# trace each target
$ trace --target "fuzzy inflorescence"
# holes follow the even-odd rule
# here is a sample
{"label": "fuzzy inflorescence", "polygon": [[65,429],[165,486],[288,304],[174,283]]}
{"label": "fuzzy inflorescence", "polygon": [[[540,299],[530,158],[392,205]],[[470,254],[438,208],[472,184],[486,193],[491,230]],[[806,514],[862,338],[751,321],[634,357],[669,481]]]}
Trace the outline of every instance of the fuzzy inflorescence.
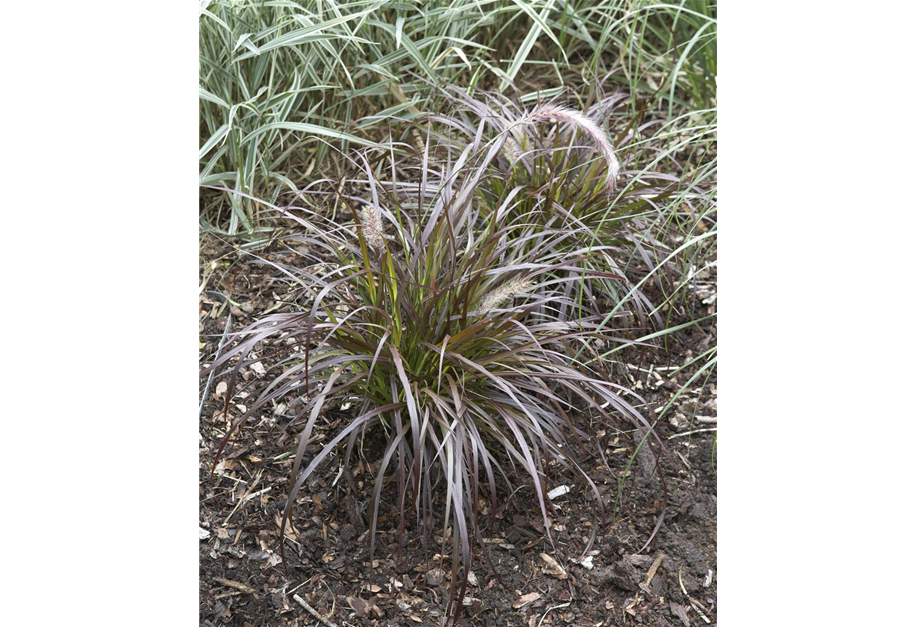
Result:
{"label": "fuzzy inflorescence", "polygon": [[377,250],[381,250],[384,246],[385,238],[383,225],[380,213],[373,205],[366,205],[359,213],[363,234],[368,246]]}
{"label": "fuzzy inflorescence", "polygon": [[517,278],[486,294],[482,300],[478,308],[473,312],[472,317],[482,315],[492,310],[500,308],[509,302],[512,297],[517,294],[526,293],[533,287],[533,281],[521,278]]}
{"label": "fuzzy inflorescence", "polygon": [[543,105],[536,108],[522,119],[522,123],[531,123],[555,119],[559,121],[568,123],[582,131],[588,136],[603,155],[608,165],[608,170],[605,181],[605,185],[609,191],[613,191],[620,167],[619,162],[615,154],[614,147],[606,132],[601,129],[596,123],[583,114],[571,109],[554,105]]}

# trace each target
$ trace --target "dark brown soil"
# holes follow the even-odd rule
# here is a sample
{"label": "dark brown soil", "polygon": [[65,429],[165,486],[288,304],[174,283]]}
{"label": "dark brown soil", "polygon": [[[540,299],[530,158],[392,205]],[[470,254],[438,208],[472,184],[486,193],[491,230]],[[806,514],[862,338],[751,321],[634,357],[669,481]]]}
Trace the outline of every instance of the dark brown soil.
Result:
{"label": "dark brown soil", "polygon": [[[635,433],[598,423],[608,467],[597,458],[590,473],[599,488],[609,516],[603,534],[581,562],[593,525],[602,525],[594,503],[571,476],[558,472],[549,478],[549,488],[568,484],[573,491],[556,499],[552,528],[555,546],[548,543],[531,487],[501,495],[501,508],[486,536],[493,568],[478,554],[460,624],[537,626],[704,625],[717,623],[715,423],[716,411],[716,376],[714,368],[692,382],[656,425],[669,453],[642,449],[626,477],[617,517],[613,516],[618,485],[639,440]],[[372,473],[381,451],[368,437],[354,473],[358,491],[351,496],[344,481],[334,482],[339,470],[335,459],[325,463],[308,483],[293,511],[293,530],[287,529],[287,570],[279,558],[279,524],[296,438],[283,409],[249,420],[234,439],[212,477],[209,470],[227,421],[214,379],[203,408],[200,425],[200,621],[202,625],[273,626],[321,624],[293,598],[297,595],[334,625],[441,625],[449,598],[451,548],[438,538],[425,547],[410,519],[405,544],[399,557],[392,485],[383,494],[374,568],[369,568],[368,535],[362,528]],[[201,366],[212,360],[231,311],[233,331],[273,308],[281,312],[295,296],[273,280],[274,272],[269,266],[250,264],[227,244],[205,238],[201,259],[205,290],[201,298]],[[621,382],[645,397],[644,415],[653,417],[705,362],[701,360],[671,377],[667,374],[716,344],[715,326],[695,326],[669,340],[668,353],[661,347],[623,355],[619,367]],[[331,434],[347,415],[344,411],[319,429],[319,436]],[[247,397],[236,395],[228,418],[237,418]],[[276,245],[258,253],[280,261],[286,253]],[[252,371],[244,373],[254,395],[261,375]],[[664,522],[648,547],[642,550],[664,510]],[[695,310],[676,314],[697,316],[702,304],[686,303]],[[226,304],[210,290],[220,292],[239,305]],[[541,555],[552,557],[564,572],[556,571]]]}

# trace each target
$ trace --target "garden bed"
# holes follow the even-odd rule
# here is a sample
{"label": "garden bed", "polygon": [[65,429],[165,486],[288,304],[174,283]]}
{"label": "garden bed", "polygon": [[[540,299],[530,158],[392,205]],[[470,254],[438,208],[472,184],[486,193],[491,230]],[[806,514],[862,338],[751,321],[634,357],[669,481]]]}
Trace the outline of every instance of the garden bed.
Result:
{"label": "garden bed", "polygon": [[[656,426],[669,450],[655,470],[656,448],[638,453],[624,483],[617,514],[613,516],[619,482],[640,438],[634,431],[599,424],[606,463],[594,455],[589,473],[598,486],[608,513],[604,535],[586,552],[593,526],[602,524],[594,502],[573,477],[551,466],[548,489],[568,485],[572,491],[555,498],[551,519],[554,548],[546,538],[533,490],[523,482],[513,495],[502,494],[497,516],[485,509],[483,519],[494,523],[484,533],[489,561],[479,550],[459,623],[478,625],[699,625],[716,623],[716,488],[715,459],[716,373],[692,381]],[[278,555],[281,517],[298,430],[286,430],[293,407],[276,407],[273,414],[254,417],[240,429],[211,477],[210,468],[226,426],[220,381],[212,381],[200,422],[200,619],[202,625],[318,625],[303,603],[334,625],[440,625],[448,607],[452,548],[439,537],[423,542],[411,516],[399,556],[393,483],[383,491],[374,567],[370,569],[366,505],[370,497],[370,481],[385,445],[366,438],[354,473],[356,493],[351,495],[333,459],[311,477],[293,510],[293,529],[287,528],[286,566]],[[275,271],[224,243],[206,236],[201,251],[201,365],[217,351],[229,314],[233,332],[269,311],[287,311],[296,296],[274,280]],[[701,360],[671,376],[671,372],[717,342],[715,325],[696,325],[669,337],[668,353],[661,347],[623,353],[615,369],[623,383],[645,397],[644,416],[655,416],[701,366]],[[326,441],[349,415],[346,408],[328,412],[326,423],[317,424],[316,441]],[[290,261],[284,247],[276,245],[258,253],[273,261]],[[237,418],[248,400],[237,394],[230,404],[229,419]],[[257,391],[261,367],[243,373]],[[649,546],[644,547],[664,510],[664,520]],[[230,297],[228,304],[212,291]]]}

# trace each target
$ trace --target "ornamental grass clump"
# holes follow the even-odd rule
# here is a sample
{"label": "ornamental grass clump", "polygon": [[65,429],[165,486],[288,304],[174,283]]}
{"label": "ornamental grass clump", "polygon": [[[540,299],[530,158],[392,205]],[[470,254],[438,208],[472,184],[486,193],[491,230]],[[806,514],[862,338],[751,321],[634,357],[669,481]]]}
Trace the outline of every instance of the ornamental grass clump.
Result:
{"label": "ornamental grass clump", "polygon": [[[474,189],[482,204],[481,217],[488,217],[488,208],[495,208],[501,219],[526,215],[536,224],[560,230],[570,229],[577,234],[560,244],[570,250],[584,247],[602,250],[584,262],[592,269],[616,275],[614,280],[600,280],[585,286],[579,303],[607,301],[612,308],[633,314],[642,329],[650,317],[661,325],[661,319],[647,297],[626,276],[653,270],[649,259],[660,247],[651,225],[658,221],[665,201],[683,187],[678,177],[661,171],[624,169],[635,162],[660,164],[659,146],[649,137],[659,122],[644,122],[620,112],[629,99],[623,92],[604,98],[583,112],[553,101],[525,107],[501,95],[479,91],[474,97],[456,88],[446,87],[440,93],[452,103],[451,115],[430,116],[429,128],[438,154],[457,154],[470,143],[497,147],[494,158],[483,157],[489,172]],[[612,135],[612,120],[621,128],[617,135]]]}
{"label": "ornamental grass clump", "polygon": [[450,116],[431,116],[436,125],[433,132],[438,143],[449,153],[477,139],[501,145],[500,157],[491,161],[490,166],[499,176],[490,177],[477,192],[499,197],[512,190],[522,198],[517,210],[524,212],[539,204],[541,213],[564,216],[570,222],[597,232],[604,222],[611,222],[627,204],[614,196],[622,166],[612,138],[599,122],[613,106],[622,99],[620,95],[606,99],[585,113],[556,103],[542,103],[527,109],[501,95],[482,92],[476,98],[456,89],[444,89],[442,94],[451,100],[452,110]]}
{"label": "ornamental grass clump", "polygon": [[[390,507],[398,512],[399,549],[409,520],[429,532],[430,519],[452,530],[452,573],[448,613],[461,608],[475,545],[485,551],[482,526],[493,521],[499,494],[523,478],[533,489],[548,540],[552,543],[546,465],[555,461],[578,477],[602,509],[598,487],[591,481],[582,462],[589,455],[602,455],[589,425],[597,419],[604,427],[623,419],[647,433],[653,430],[634,406],[633,394],[610,381],[598,361],[587,367],[581,353],[590,351],[592,342],[620,342],[600,326],[602,313],[575,302],[583,284],[615,277],[588,264],[594,257],[609,251],[602,245],[580,246],[586,235],[585,229],[561,220],[545,220],[537,205],[528,211],[517,210],[514,194],[499,198],[477,192],[497,173],[490,166],[502,145],[478,139],[445,159],[437,158],[428,140],[417,160],[404,145],[394,145],[384,152],[366,152],[353,162],[363,174],[345,182],[319,181],[302,195],[308,205],[324,200],[334,205],[334,215],[349,215],[349,221],[336,224],[310,207],[271,209],[279,217],[297,222],[303,233],[291,238],[305,255],[301,267],[276,266],[307,295],[299,312],[269,314],[237,334],[235,343],[211,367],[229,375],[227,399],[232,398],[240,370],[259,358],[249,357],[258,345],[283,336],[285,346],[298,345],[270,369],[277,373],[237,419],[219,447],[218,458],[237,426],[283,397],[298,396],[304,401],[294,423],[300,424],[289,493],[281,526],[289,524],[297,497],[307,480],[335,450],[346,469],[359,439],[374,432],[386,443],[374,453],[378,462],[369,508],[371,562],[385,477],[391,475],[398,487]],[[309,445],[327,410],[354,403],[353,415],[323,445]],[[489,497],[490,521],[481,514],[481,495]]]}

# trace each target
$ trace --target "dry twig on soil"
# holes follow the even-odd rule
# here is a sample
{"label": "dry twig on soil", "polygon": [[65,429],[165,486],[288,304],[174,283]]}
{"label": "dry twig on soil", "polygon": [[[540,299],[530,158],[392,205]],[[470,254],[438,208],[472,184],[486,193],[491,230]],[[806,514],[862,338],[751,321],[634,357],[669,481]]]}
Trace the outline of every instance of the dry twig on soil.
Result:
{"label": "dry twig on soil", "polygon": [[310,605],[295,593],[292,598],[305,609],[315,618],[327,627],[338,627],[327,618],[322,616]]}

